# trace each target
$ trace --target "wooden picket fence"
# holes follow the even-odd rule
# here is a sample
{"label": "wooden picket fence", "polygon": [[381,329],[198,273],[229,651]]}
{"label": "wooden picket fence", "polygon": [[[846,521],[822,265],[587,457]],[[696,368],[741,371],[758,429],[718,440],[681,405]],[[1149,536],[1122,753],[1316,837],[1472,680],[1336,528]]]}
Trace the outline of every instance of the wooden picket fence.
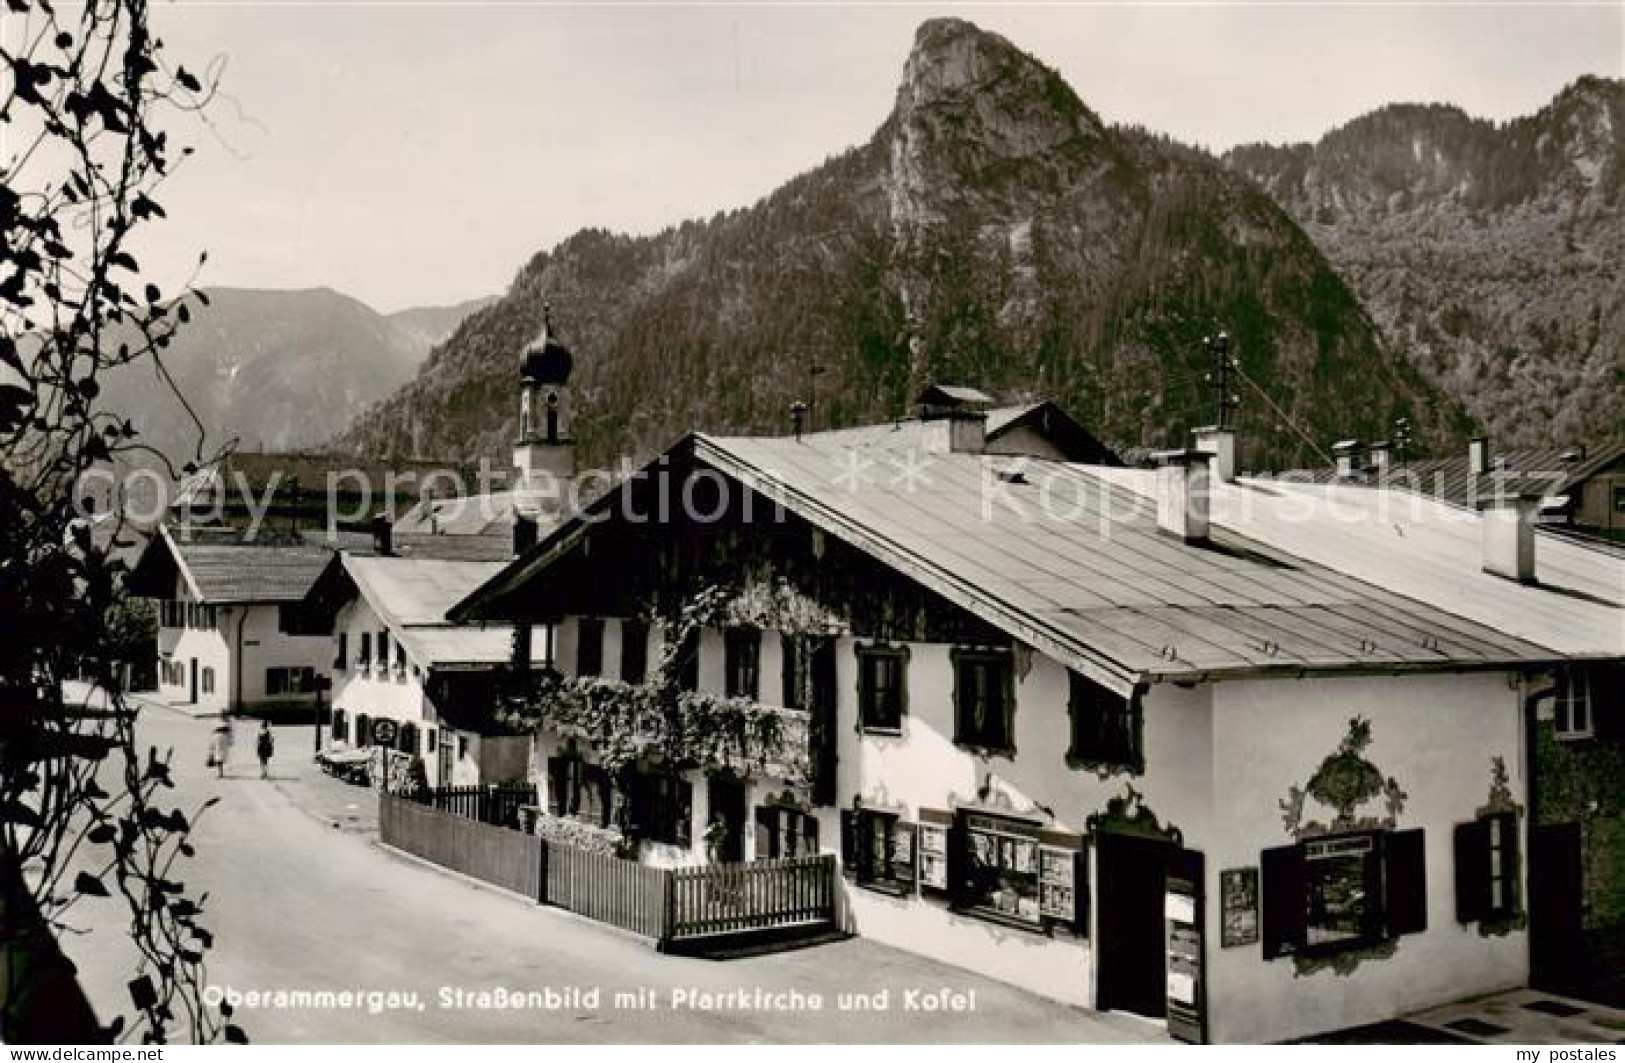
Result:
{"label": "wooden picket fence", "polygon": [[418,802],[386,794],[380,794],[380,835],[383,843],[442,866],[523,895],[534,897],[540,894],[543,847],[542,838],[445,812]]}
{"label": "wooden picket fence", "polygon": [[834,922],[836,869],[834,855],[823,855],[677,868],[670,871],[672,893],[668,939],[678,941],[712,936],[794,928]]}
{"label": "wooden picket fence", "polygon": [[545,872],[543,879],[544,891],[537,898],[543,902],[660,942],[669,938],[668,896],[669,871],[563,844],[547,844],[544,850]]}
{"label": "wooden picket fence", "polygon": [[834,855],[662,869],[558,843],[452,811],[455,807],[480,812],[488,808],[470,800],[447,800],[447,807],[381,794],[380,826],[382,843],[481,880],[647,938],[661,948],[702,946],[706,939],[748,939],[835,926],[838,878]]}

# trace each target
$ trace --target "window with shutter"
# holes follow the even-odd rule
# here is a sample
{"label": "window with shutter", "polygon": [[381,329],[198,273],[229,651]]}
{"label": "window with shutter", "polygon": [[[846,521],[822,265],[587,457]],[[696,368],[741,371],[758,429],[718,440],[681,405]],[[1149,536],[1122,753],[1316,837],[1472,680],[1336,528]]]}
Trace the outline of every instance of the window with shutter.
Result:
{"label": "window with shutter", "polygon": [[1487,917],[1490,910],[1490,841],[1488,820],[1481,819],[1458,825],[1454,828],[1454,842],[1456,909],[1457,920],[1463,923],[1476,922]]}
{"label": "window with shutter", "polygon": [[1139,696],[1126,698],[1076,672],[1069,672],[1070,749],[1067,754],[1068,765],[1095,770],[1106,768],[1124,769],[1137,774],[1144,771],[1143,712]]}
{"label": "window with shutter", "polygon": [[954,671],[955,743],[984,751],[1014,753],[1014,688],[1012,659],[1009,650],[955,650],[951,653]]}
{"label": "window with shutter", "polygon": [[1419,829],[1392,832],[1385,837],[1387,930],[1391,934],[1398,935],[1423,931],[1427,925],[1427,900],[1424,832]]}
{"label": "window with shutter", "polygon": [[1505,812],[1486,815],[1472,822],[1457,825],[1454,830],[1456,917],[1462,923],[1511,918],[1519,909],[1518,897],[1519,851],[1516,813]]}
{"label": "window with shutter", "polygon": [[901,647],[877,646],[858,646],[859,712],[860,725],[864,731],[885,734],[900,734],[906,708],[907,695],[906,678],[907,652]]}
{"label": "window with shutter", "polygon": [[754,628],[731,628],[724,633],[725,669],[725,696],[755,700],[759,699],[759,668],[761,632]]}
{"label": "window with shutter", "polygon": [[1303,852],[1297,845],[1265,849],[1261,855],[1261,894],[1262,918],[1261,937],[1264,959],[1273,959],[1298,953],[1304,948],[1306,934],[1305,880]]}

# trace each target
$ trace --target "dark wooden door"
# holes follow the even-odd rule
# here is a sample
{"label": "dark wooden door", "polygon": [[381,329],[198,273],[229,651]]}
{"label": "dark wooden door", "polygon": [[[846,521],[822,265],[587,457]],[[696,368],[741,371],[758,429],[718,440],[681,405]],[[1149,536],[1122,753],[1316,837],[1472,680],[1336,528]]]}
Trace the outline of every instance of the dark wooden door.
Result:
{"label": "dark wooden door", "polygon": [[1166,960],[1164,902],[1168,865],[1175,847],[1166,842],[1134,836],[1103,833],[1098,838],[1097,861],[1098,892],[1097,911],[1099,961],[1098,968],[1097,1007],[1102,1010],[1124,1010],[1151,1017],[1163,1017],[1166,1012]]}
{"label": "dark wooden door", "polygon": [[199,664],[197,658],[190,658],[190,693],[189,702],[193,704],[197,703],[199,699]]}
{"label": "dark wooden door", "polygon": [[1538,986],[1560,988],[1584,974],[1577,967],[1581,955],[1583,870],[1580,826],[1574,823],[1533,826],[1530,838],[1530,857],[1528,865],[1531,963],[1531,982]]}
{"label": "dark wooden door", "polygon": [[738,862],[744,860],[744,835],[746,827],[746,793],[744,781],[734,778],[717,776],[708,781],[708,816],[710,824],[720,824],[720,833],[714,842],[713,857],[717,862]]}

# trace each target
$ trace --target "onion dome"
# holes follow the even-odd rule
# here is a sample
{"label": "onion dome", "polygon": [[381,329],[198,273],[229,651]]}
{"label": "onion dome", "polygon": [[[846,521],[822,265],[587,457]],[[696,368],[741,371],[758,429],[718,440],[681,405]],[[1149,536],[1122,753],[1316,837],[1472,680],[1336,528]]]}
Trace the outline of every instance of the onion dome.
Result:
{"label": "onion dome", "polygon": [[554,339],[551,309],[549,305],[544,307],[544,320],[541,332],[525,348],[521,357],[521,379],[528,383],[544,386],[558,386],[566,383],[573,367],[573,356],[569,350]]}

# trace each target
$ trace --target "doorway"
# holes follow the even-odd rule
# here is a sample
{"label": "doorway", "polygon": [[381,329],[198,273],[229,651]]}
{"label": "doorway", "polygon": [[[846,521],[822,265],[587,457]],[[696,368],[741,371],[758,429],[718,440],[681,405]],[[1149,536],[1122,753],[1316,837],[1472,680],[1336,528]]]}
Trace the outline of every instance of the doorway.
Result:
{"label": "doorway", "polygon": [[[743,781],[734,776],[711,776],[708,782],[708,817],[707,840],[710,857],[717,862],[742,862],[744,858],[744,834],[746,823],[746,789]],[[717,831],[715,838],[711,836],[713,828]]]}
{"label": "doorway", "polygon": [[1580,826],[1576,822],[1535,826],[1531,829],[1528,869],[1531,983],[1542,988],[1564,988],[1584,976],[1582,955],[1583,866]]}
{"label": "doorway", "polygon": [[1169,867],[1176,848],[1168,841],[1135,835],[1102,833],[1097,836],[1097,914],[1098,962],[1097,1009],[1121,1010],[1159,1019],[1167,1015],[1167,988],[1164,897]]}
{"label": "doorway", "polygon": [[197,704],[199,699],[199,663],[196,657],[190,659],[190,690],[189,703],[193,704]]}

